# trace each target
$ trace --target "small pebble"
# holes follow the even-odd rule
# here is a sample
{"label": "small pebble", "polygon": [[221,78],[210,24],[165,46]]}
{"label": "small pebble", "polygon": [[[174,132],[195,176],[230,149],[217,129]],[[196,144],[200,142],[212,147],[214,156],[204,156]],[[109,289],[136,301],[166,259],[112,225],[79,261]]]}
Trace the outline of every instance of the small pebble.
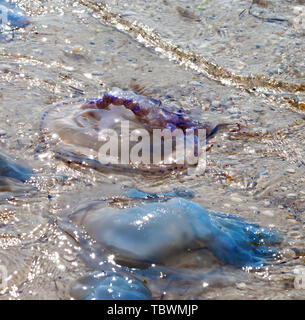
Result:
{"label": "small pebble", "polygon": [[292,173],[292,174],[296,172],[296,170],[292,168],[289,168],[285,171],[288,173]]}
{"label": "small pebble", "polygon": [[75,259],[75,256],[72,254],[67,253],[63,255],[63,257],[66,261],[71,262],[75,261],[76,257]]}
{"label": "small pebble", "polygon": [[294,247],[291,249],[295,252],[296,256],[303,256],[305,255],[305,251],[304,248]]}
{"label": "small pebble", "polygon": [[265,200],[264,202],[264,206],[267,207],[268,207],[272,204],[271,203],[269,200]]}
{"label": "small pebble", "polygon": [[211,104],[211,106],[215,108],[218,107],[219,107],[220,103],[221,102],[217,100],[213,100]]}
{"label": "small pebble", "polygon": [[288,195],[287,193],[287,198],[290,199],[296,198],[297,196],[297,194],[295,193],[289,193]]}
{"label": "small pebble", "polygon": [[264,170],[260,170],[259,172],[258,170],[258,174],[261,176],[262,175],[268,175],[268,171]]}
{"label": "small pebble", "polygon": [[266,210],[262,212],[262,214],[269,217],[273,217],[274,215],[273,211],[269,210]]}
{"label": "small pebble", "polygon": [[288,236],[295,239],[300,239],[301,237],[301,235],[299,231],[290,231],[292,232],[288,232]]}
{"label": "small pebble", "polygon": [[304,274],[305,274],[305,267],[303,265],[299,265],[298,267],[297,265],[293,271],[294,274],[299,274],[297,275]]}
{"label": "small pebble", "polygon": [[292,258],[296,257],[296,253],[291,249],[287,248],[283,250],[282,253],[285,258]]}
{"label": "small pebble", "polygon": [[191,81],[190,83],[189,81],[189,85],[194,86],[202,87],[202,84],[199,82],[195,81]]}
{"label": "small pebble", "polygon": [[247,285],[245,283],[241,282],[242,283],[237,283],[236,286],[237,288],[242,290],[247,288]]}
{"label": "small pebble", "polygon": [[295,225],[299,223],[294,219],[287,219],[287,222],[291,225]]}
{"label": "small pebble", "polygon": [[241,203],[243,200],[242,199],[238,197],[232,196],[231,199],[232,201]]}
{"label": "small pebble", "polygon": [[239,111],[236,107],[232,107],[226,110],[231,114],[236,114],[236,113],[240,114],[241,113],[240,110]]}
{"label": "small pebble", "polygon": [[2,64],[0,65],[0,69],[3,73],[7,73],[10,72],[10,68],[12,68],[8,65]]}
{"label": "small pebble", "polygon": [[251,206],[250,209],[254,211],[253,212],[256,214],[259,214],[260,212],[257,207],[253,206]]}

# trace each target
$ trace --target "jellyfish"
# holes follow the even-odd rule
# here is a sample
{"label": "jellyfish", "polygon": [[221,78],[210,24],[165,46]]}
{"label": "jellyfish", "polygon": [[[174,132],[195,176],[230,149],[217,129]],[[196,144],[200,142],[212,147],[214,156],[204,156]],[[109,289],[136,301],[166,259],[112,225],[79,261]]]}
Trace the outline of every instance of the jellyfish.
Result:
{"label": "jellyfish", "polygon": [[214,127],[210,122],[201,123],[190,118],[183,109],[172,106],[164,105],[158,100],[138,95],[130,91],[124,91],[118,88],[113,88],[110,92],[106,92],[103,98],[69,103],[62,103],[51,108],[44,113],[40,127],[43,144],[47,147],[51,147],[57,157],[65,161],[86,165],[98,170],[118,170],[128,172],[138,171],[147,174],[162,174],[185,169],[190,166],[197,166],[201,156],[205,151],[205,140],[214,136],[218,129],[227,124],[220,124]]}
{"label": "jellyfish", "polygon": [[144,283],[130,275],[127,275],[119,272],[109,271],[94,271],[78,279],[71,285],[70,292],[71,297],[78,300],[149,300],[152,298],[151,293]]}
{"label": "jellyfish", "polygon": [[171,259],[190,250],[206,248],[220,261],[226,264],[241,267],[260,267],[266,263],[266,259],[274,257],[278,251],[273,247],[281,242],[281,238],[276,232],[260,227],[256,224],[246,222],[231,215],[225,215],[208,211],[194,202],[181,198],[174,198],[168,201],[160,202],[144,203],[143,205],[122,209],[107,207],[91,210],[78,211],[71,215],[72,222],[85,228],[87,232],[106,252],[110,252],[121,265],[140,267],[152,264],[167,265]]}

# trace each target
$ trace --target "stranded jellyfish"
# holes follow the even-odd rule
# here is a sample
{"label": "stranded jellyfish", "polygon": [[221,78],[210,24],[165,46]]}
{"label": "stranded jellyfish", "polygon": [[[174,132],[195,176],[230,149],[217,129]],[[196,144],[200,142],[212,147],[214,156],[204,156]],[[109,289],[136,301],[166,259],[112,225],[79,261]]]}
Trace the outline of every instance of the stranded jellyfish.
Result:
{"label": "stranded jellyfish", "polygon": [[114,88],[109,92],[105,93],[103,98],[99,99],[69,103],[62,103],[53,107],[44,114],[41,124],[42,141],[47,146],[52,146],[56,156],[65,161],[86,165],[99,170],[109,169],[113,170],[132,171],[136,170],[146,174],[162,174],[178,170],[182,170],[190,166],[197,166],[200,162],[200,156],[205,152],[205,141],[216,133],[221,124],[215,127],[210,123],[201,123],[189,118],[185,111],[172,106],[164,105],[158,100],[138,95],[129,91]]}
{"label": "stranded jellyfish", "polygon": [[277,251],[272,247],[280,242],[280,238],[275,232],[260,227],[256,224],[248,223],[232,216],[209,212],[196,203],[180,198],[175,198],[164,202],[154,202],[124,209],[119,209],[107,207],[91,210],[78,211],[70,217],[73,222],[84,227],[90,236],[107,252],[115,255],[116,261],[123,265],[137,267],[154,263],[164,265],[170,263],[171,259],[178,255],[193,249],[206,248],[217,258],[224,263],[240,267],[249,266],[256,267],[265,264],[265,259],[273,257]]}

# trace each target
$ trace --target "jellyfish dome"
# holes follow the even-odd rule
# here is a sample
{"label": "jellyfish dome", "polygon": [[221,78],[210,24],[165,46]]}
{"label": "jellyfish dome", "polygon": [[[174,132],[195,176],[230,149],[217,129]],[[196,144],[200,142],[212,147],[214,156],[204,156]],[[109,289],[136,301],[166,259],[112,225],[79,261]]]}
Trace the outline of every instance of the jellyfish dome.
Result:
{"label": "jellyfish dome", "polygon": [[124,91],[114,87],[110,92],[106,92],[103,98],[69,103],[61,103],[47,110],[43,116],[41,124],[42,141],[55,152],[56,156],[66,161],[87,165],[99,170],[106,170],[138,171],[148,174],[162,174],[178,170],[183,170],[191,165],[196,166],[204,149],[206,139],[212,136],[217,130],[219,126],[214,127],[211,123],[203,123],[190,119],[184,110],[172,106],[164,105],[158,100],[138,95],[130,91]]}

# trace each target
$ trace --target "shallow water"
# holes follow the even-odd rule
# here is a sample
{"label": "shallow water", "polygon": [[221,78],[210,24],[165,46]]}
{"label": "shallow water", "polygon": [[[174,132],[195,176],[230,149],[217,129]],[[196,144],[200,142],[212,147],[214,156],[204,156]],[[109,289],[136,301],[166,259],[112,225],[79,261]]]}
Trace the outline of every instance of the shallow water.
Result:
{"label": "shallow water", "polygon": [[[285,238],[280,248],[283,256],[262,270],[244,270],[220,264],[204,250],[192,251],[182,259],[177,257],[175,268],[170,270],[165,267],[136,272],[136,277],[146,281],[154,299],[173,299],[304,299],[304,291],[295,287],[296,269],[304,264],[304,219],[305,201],[304,157],[305,153],[304,130],[305,26],[294,7],[305,7],[304,1],[281,0],[253,5],[249,13],[250,1],[211,0],[201,1],[158,0],[153,2],[120,0],[32,1],[19,0],[18,4],[32,23],[22,29],[15,30],[0,38],[0,87],[1,125],[0,139],[1,149],[26,167],[34,168],[35,174],[31,181],[26,183],[29,191],[0,193],[0,264],[5,265],[11,277],[7,288],[1,291],[0,299],[69,299],[71,283],[93,270],[92,254],[97,254],[95,242],[87,234],[76,229],[86,241],[85,245],[73,236],[74,226],[67,223],[69,215],[81,207],[88,208],[102,201],[116,208],[124,208],[135,203],[123,196],[127,186],[149,192],[168,192],[175,188],[190,189],[195,192],[194,201],[210,211],[232,214],[274,229]],[[50,149],[41,147],[40,123],[43,113],[54,103],[101,97],[111,86],[131,90],[185,108],[194,119],[215,123],[239,123],[242,128],[239,132],[222,131],[214,137],[212,147],[207,154],[207,170],[200,176],[171,175],[161,180],[135,174],[130,176],[117,173],[104,173],[76,165],[67,165],[54,157]]]}

